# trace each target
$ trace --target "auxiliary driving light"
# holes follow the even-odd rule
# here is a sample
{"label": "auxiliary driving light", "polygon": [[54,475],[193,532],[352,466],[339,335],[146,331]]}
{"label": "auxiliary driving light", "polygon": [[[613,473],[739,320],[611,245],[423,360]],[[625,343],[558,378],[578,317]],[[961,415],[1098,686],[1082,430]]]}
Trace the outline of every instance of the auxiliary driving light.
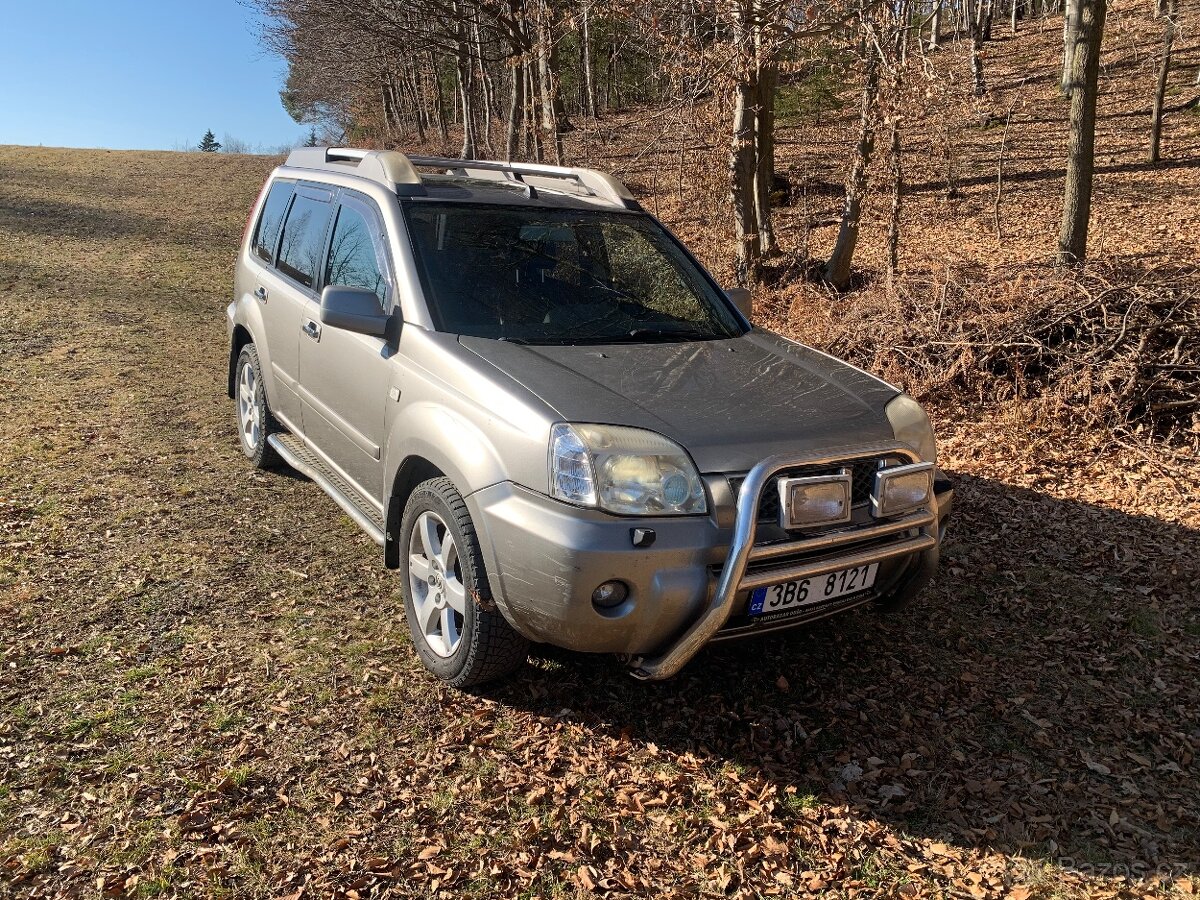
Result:
{"label": "auxiliary driving light", "polygon": [[835,475],[789,478],[778,479],[780,506],[780,524],[785,530],[846,523],[852,518],[851,493],[852,478],[848,471]]}
{"label": "auxiliary driving light", "polygon": [[932,496],[933,465],[930,461],[881,469],[876,472],[872,494],[872,514],[877,518],[887,518],[899,515],[928,504]]}
{"label": "auxiliary driving light", "polygon": [[611,580],[599,585],[592,594],[592,601],[595,606],[604,609],[612,609],[625,601],[629,594],[627,585],[621,581]]}

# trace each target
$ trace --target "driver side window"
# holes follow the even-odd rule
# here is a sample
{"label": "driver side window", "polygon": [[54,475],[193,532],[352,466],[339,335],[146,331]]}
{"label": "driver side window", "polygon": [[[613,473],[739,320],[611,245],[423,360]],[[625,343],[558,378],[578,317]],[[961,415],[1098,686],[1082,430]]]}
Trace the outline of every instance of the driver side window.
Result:
{"label": "driver side window", "polygon": [[371,219],[355,206],[343,203],[339,209],[331,240],[323,284],[365,288],[374,292],[379,300],[381,308],[386,309],[389,283],[378,230]]}

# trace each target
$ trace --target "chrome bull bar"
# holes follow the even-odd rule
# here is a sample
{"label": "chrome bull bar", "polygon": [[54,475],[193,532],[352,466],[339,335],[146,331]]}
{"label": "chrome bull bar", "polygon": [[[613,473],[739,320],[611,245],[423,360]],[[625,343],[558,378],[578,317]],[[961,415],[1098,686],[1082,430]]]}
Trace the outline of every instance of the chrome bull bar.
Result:
{"label": "chrome bull bar", "polygon": [[[901,517],[875,525],[755,547],[759,505],[764,487],[781,471],[808,466],[841,463],[869,457],[892,455],[918,462],[911,448],[893,441],[874,444],[797,456],[774,456],[759,462],[745,477],[737,496],[735,524],[729,551],[717,585],[707,608],[666,651],[655,657],[634,657],[629,663],[632,675],[640,680],[662,680],[677,674],[729,621],[737,593],[760,586],[805,578],[923,552],[937,546],[937,499],[932,493],[929,506]],[[910,531],[917,530],[916,536],[882,546],[864,549],[845,556],[750,573],[746,572],[750,562],[799,553],[826,550]]]}

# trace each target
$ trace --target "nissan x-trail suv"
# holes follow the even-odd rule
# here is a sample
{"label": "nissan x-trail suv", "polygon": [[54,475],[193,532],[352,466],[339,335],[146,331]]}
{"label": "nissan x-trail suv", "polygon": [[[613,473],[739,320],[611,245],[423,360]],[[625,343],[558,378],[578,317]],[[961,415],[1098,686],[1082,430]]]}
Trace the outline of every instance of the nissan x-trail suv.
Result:
{"label": "nissan x-trail suv", "polygon": [[312,478],[383,550],[383,565],[399,570],[406,617],[419,658],[438,678],[461,687],[505,675],[524,661],[531,641],[619,657],[639,679],[673,676],[708,642],[771,633],[865,604],[896,608],[927,583],[935,569],[953,490],[938,468],[931,422],[914,399],[861,370],[751,324],[748,292],[722,290],[674,236],[609,175],[588,169],[411,157],[392,151],[304,148],[271,174],[251,213],[236,265],[235,300],[228,306],[229,384],[244,454],[258,467],[284,463]]}

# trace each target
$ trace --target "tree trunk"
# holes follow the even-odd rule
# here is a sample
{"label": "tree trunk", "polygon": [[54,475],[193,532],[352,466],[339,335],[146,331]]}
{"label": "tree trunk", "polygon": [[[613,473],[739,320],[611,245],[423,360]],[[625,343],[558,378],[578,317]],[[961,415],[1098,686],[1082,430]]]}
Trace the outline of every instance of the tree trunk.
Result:
{"label": "tree trunk", "polygon": [[468,41],[465,22],[462,17],[460,4],[455,3],[456,27],[455,35],[456,49],[456,66],[458,90],[462,114],[463,140],[460,157],[464,159],[476,159],[478,149],[475,127],[475,113],[472,88],[473,62]]}
{"label": "tree trunk", "polygon": [[[401,83],[407,90],[407,94],[412,105],[412,116],[419,142],[423,144],[426,138],[425,129],[419,95],[407,72]],[[398,98],[402,92],[396,87],[394,80],[391,81],[393,98]]]}
{"label": "tree trunk", "polygon": [[477,141],[475,131],[475,114],[471,86],[470,64],[468,59],[465,66],[460,63],[457,73],[458,95],[462,117],[463,141],[460,153],[460,159],[474,159],[477,155]]}
{"label": "tree trunk", "polygon": [[877,61],[873,52],[868,47],[864,86],[861,103],[859,133],[854,159],[847,181],[843,215],[836,244],[824,270],[825,280],[839,289],[844,288],[849,281],[852,261],[858,237],[862,203],[867,185],[867,171],[874,148],[878,74]]}
{"label": "tree trunk", "polygon": [[435,124],[429,110],[428,98],[423,79],[421,68],[415,59],[410,61],[409,72],[411,83],[411,89],[419,110],[419,115],[426,131]]}
{"label": "tree trunk", "polygon": [[491,155],[493,148],[491,134],[491,130],[494,106],[491,79],[483,59],[483,43],[477,9],[473,11],[472,24],[472,38],[470,46],[477,72],[483,106],[481,118],[482,128],[482,145]]}
{"label": "tree trunk", "polygon": [[755,192],[756,170],[755,109],[758,91],[752,71],[744,74],[739,80],[735,90],[735,103],[729,164],[730,193],[734,214],[736,245],[736,278],[739,286],[746,287],[758,281],[761,252],[760,234],[757,227]]}
{"label": "tree trunk", "polygon": [[976,97],[982,97],[986,92],[986,84],[983,71],[982,52],[984,17],[984,6],[985,0],[975,0],[964,5],[964,13],[967,18],[967,26],[971,41],[971,65],[973,84],[973,92]]}
{"label": "tree trunk", "polygon": [[931,30],[929,44],[929,50],[935,50],[939,49],[940,43],[940,34],[942,26],[942,15],[943,5],[942,0],[933,0],[934,4],[934,8],[931,19]]}
{"label": "tree trunk", "polygon": [[776,87],[778,80],[778,71],[774,64],[767,63],[757,73],[757,99],[754,124],[755,158],[755,215],[761,255],[765,257],[776,253],[778,249],[773,229],[771,210],[771,195],[775,178],[775,151],[774,136]]}
{"label": "tree trunk", "polygon": [[540,93],[537,89],[537,84],[532,59],[526,66],[526,85],[527,109],[526,120],[527,126],[526,137],[527,143],[526,154],[532,156],[536,162],[543,162],[545,158],[539,123],[539,101]]}
{"label": "tree trunk", "polygon": [[1017,29],[1019,0],[1011,0],[1010,19],[1010,29],[1012,34],[1017,34]]}
{"label": "tree trunk", "polygon": [[1071,103],[1066,180],[1059,246],[1059,263],[1070,264],[1084,261],[1086,253],[1094,163],[1094,146],[1099,65],[1099,54],[1106,15],[1107,0],[1072,0],[1081,7],[1077,41],[1071,53],[1072,63],[1070,86]]}
{"label": "tree trunk", "polygon": [[1064,19],[1063,44],[1064,48],[1061,81],[1061,90],[1064,97],[1070,100],[1073,80],[1073,57],[1079,38],[1081,0],[1066,0],[1064,7]]}
{"label": "tree trunk", "polygon": [[397,112],[394,105],[394,99],[389,90],[389,77],[385,74],[380,80],[380,93],[384,123],[385,138],[390,141],[393,137],[394,125],[397,119]]}
{"label": "tree trunk", "polygon": [[436,123],[442,143],[448,141],[448,130],[444,105],[444,95],[436,58],[431,50],[428,56],[435,92],[435,107]]}
{"label": "tree trunk", "polygon": [[553,143],[556,165],[564,164],[563,134],[574,129],[566,114],[561,92],[560,62],[551,10],[548,3],[542,2],[539,9],[538,32],[538,51],[539,83],[542,112],[542,128],[546,138]]}
{"label": "tree trunk", "polygon": [[1164,100],[1170,65],[1175,26],[1174,20],[1177,10],[1176,0],[1168,0],[1165,17],[1162,58],[1160,64],[1152,113],[1149,154],[1148,161],[1151,165],[1160,161],[1160,145]]}
{"label": "tree trunk", "polygon": [[903,179],[901,136],[901,110],[904,69],[903,63],[905,39],[908,31],[907,4],[901,1],[899,11],[891,65],[889,92],[890,132],[889,152],[891,191],[891,202],[887,240],[889,286],[893,283],[898,270]]}
{"label": "tree trunk", "polygon": [[511,85],[506,137],[506,161],[511,161],[518,155],[525,98],[524,91],[524,66],[519,62],[521,56],[514,54],[515,61],[511,69]]}
{"label": "tree trunk", "polygon": [[890,155],[891,203],[887,241],[888,259],[888,276],[893,279],[898,269],[903,178],[901,137],[899,117],[893,114],[890,126]]}
{"label": "tree trunk", "polygon": [[594,119],[597,114],[596,94],[593,71],[590,35],[590,8],[591,0],[584,0],[582,8],[580,41],[581,45],[582,85],[583,89],[583,108],[586,115]]}

